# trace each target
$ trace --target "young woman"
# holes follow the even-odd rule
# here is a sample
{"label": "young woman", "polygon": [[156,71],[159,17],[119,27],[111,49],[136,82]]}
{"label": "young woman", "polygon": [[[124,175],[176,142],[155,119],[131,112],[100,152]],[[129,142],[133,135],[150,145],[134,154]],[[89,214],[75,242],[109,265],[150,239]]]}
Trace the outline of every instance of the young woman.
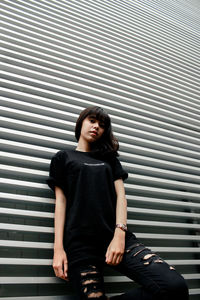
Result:
{"label": "young woman", "polygon": [[79,299],[108,299],[105,294],[103,275],[103,267],[107,265],[140,284],[141,288],[134,288],[120,295],[114,296],[109,299],[158,300],[177,300],[177,298],[184,300],[188,299],[188,289],[184,279],[174,268],[170,266],[157,255],[140,243],[134,234],[127,229],[127,203],[123,181],[128,177],[128,173],[124,170],[118,158],[118,142],[112,132],[110,116],[101,107],[88,107],[82,111],[76,123],[75,134],[78,144],[75,150],[60,150],[52,157],[49,176],[47,183],[54,192],[56,197],[55,214],[55,232],[53,266],[56,276],[72,282]]}

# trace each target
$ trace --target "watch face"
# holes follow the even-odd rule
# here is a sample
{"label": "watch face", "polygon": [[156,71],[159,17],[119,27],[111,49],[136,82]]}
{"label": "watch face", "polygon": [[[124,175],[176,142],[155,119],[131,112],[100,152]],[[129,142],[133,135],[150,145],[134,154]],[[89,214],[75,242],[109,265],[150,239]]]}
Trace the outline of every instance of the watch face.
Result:
{"label": "watch face", "polygon": [[125,231],[127,230],[127,226],[124,224],[118,224],[115,226]]}
{"label": "watch face", "polygon": [[121,229],[125,231],[127,231],[127,226],[124,224],[116,224],[116,227]]}
{"label": "watch face", "polygon": [[127,230],[127,228],[124,224],[123,226],[123,229],[126,230]]}

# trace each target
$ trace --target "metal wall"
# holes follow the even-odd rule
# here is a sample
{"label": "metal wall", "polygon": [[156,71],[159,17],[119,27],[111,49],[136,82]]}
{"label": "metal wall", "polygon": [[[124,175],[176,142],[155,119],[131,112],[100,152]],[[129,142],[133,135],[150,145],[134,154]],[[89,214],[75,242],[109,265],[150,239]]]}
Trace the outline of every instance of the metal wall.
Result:
{"label": "metal wall", "polygon": [[[106,109],[112,118],[114,131],[120,142],[120,160],[123,166],[129,173],[129,178],[125,184],[128,206],[128,227],[148,246],[175,267],[187,280],[190,290],[191,299],[200,299],[200,213],[200,167],[199,139],[200,133],[199,68],[200,2],[196,0],[142,0],[138,1],[118,0],[78,0],[74,1],[38,0],[1,0],[1,30],[0,28],[2,77],[1,84],[2,137],[1,172],[2,176],[0,197],[1,209],[0,274],[1,290],[0,295],[2,299],[64,299],[64,295],[73,295],[70,284],[55,278],[51,265],[52,261],[54,202],[54,195],[45,182],[48,175],[50,159],[58,150],[74,148],[76,144],[73,131],[76,120],[81,110],[90,105],[99,105]],[[105,271],[105,284],[108,295],[118,294],[132,286],[131,280],[118,273],[113,273],[108,267]]]}

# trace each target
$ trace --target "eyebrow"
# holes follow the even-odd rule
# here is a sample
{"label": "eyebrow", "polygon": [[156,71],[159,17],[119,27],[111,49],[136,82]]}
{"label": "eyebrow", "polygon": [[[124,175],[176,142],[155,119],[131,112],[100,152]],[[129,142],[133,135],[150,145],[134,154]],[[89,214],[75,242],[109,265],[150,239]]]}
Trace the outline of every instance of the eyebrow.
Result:
{"label": "eyebrow", "polygon": [[96,119],[96,115],[90,115],[87,117]]}
{"label": "eyebrow", "polygon": [[[88,118],[92,118],[96,120],[97,120],[96,115],[89,115]],[[99,122],[103,122],[101,123],[105,124],[105,120],[100,119],[100,121],[98,118]]]}

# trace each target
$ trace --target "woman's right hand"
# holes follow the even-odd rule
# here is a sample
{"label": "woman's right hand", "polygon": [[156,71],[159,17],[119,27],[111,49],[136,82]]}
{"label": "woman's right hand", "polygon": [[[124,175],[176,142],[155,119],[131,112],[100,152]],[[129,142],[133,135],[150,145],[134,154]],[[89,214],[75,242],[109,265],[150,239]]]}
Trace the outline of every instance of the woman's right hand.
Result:
{"label": "woman's right hand", "polygon": [[53,266],[54,271],[56,276],[67,281],[69,281],[68,274],[67,275],[68,268],[68,264],[66,252],[65,253],[64,249],[54,249]]}

